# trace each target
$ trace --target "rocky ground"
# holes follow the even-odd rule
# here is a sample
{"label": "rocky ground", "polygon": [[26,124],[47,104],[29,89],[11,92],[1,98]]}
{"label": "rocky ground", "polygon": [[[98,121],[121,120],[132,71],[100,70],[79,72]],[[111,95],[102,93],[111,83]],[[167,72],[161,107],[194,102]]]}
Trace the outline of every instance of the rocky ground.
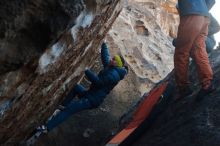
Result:
{"label": "rocky ground", "polygon": [[171,92],[174,98],[163,111],[159,114],[158,118],[154,121],[150,128],[146,131],[142,135],[132,146],[141,146],[145,145],[162,146],[207,146],[211,145],[214,146],[218,146],[220,142],[220,118],[219,114],[220,108],[219,109],[220,99],[220,78],[219,74],[220,70],[220,49],[219,46],[217,50],[212,51],[209,57],[212,63],[212,67],[214,75],[213,83],[215,90],[209,94],[203,97],[199,100],[197,100],[197,95],[201,87],[199,83],[198,78],[196,75],[196,68],[194,63],[191,64],[190,69],[190,76],[191,86],[193,90],[193,94],[189,96],[183,98],[177,101],[174,101],[175,97],[175,92]]}

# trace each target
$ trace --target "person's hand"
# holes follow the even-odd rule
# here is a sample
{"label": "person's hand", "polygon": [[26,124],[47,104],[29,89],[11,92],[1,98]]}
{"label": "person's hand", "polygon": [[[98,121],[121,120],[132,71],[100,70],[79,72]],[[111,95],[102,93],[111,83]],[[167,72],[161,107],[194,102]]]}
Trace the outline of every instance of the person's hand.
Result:
{"label": "person's hand", "polygon": [[126,68],[127,74],[129,70],[128,66],[124,66],[125,70]]}
{"label": "person's hand", "polygon": [[107,45],[107,41],[108,40],[104,39],[103,38],[102,45]]}
{"label": "person's hand", "polygon": [[101,50],[103,48],[107,48],[107,42],[103,41],[101,45]]}
{"label": "person's hand", "polygon": [[177,39],[175,37],[172,42],[172,44],[175,48],[176,47],[177,41]]}
{"label": "person's hand", "polygon": [[89,67],[85,67],[85,71],[89,70]]}

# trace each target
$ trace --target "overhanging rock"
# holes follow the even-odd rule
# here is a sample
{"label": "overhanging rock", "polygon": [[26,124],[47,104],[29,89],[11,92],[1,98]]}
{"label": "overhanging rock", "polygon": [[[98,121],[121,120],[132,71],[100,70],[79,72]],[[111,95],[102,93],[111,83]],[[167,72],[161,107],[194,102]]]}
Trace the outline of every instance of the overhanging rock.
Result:
{"label": "overhanging rock", "polygon": [[[6,29],[1,29],[1,44],[0,48],[2,53],[0,63],[4,65],[0,67],[1,73],[0,84],[0,103],[10,102],[9,107],[1,111],[0,124],[0,145],[16,145],[23,140],[27,138],[37,125],[44,122],[52,113],[56,107],[73,86],[82,78],[84,69],[92,65],[92,62],[96,59],[98,52],[98,47],[101,41],[119,14],[122,8],[119,0],[97,1],[93,0],[84,2],[80,0],[64,0],[48,1],[37,0],[25,1],[20,0],[15,2],[7,1],[1,1],[1,22],[0,27]],[[12,70],[14,72],[5,73]],[[7,18],[4,14],[7,14]],[[13,46],[8,45],[13,44]]]}

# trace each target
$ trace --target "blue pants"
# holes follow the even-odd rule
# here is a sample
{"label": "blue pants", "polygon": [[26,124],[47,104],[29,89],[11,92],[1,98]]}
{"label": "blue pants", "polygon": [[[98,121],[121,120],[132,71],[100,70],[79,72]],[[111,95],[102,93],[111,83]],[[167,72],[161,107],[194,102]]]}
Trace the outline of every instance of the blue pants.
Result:
{"label": "blue pants", "polygon": [[83,93],[85,90],[83,86],[79,85],[78,85],[73,88],[73,89],[68,95],[65,99],[63,103],[64,106],[66,106],[66,108],[60,112],[54,117],[51,119],[46,123],[47,129],[49,131],[56,127],[68,118],[75,113],[79,112],[83,110],[92,108],[93,107],[90,102],[87,98],[82,98],[79,100],[72,100],[72,99],[76,94]]}
{"label": "blue pants", "polygon": [[62,104],[63,106],[67,106],[72,100],[76,95],[83,95],[81,94],[85,93],[86,89],[82,86],[83,85],[77,84],[70,92],[65,98]]}
{"label": "blue pants", "polygon": [[83,98],[77,101],[71,101],[67,107],[46,123],[47,129],[49,131],[50,131],[54,128],[60,124],[68,118],[75,113],[76,113],[83,110],[92,108],[93,107],[90,103],[90,102],[87,98]]}

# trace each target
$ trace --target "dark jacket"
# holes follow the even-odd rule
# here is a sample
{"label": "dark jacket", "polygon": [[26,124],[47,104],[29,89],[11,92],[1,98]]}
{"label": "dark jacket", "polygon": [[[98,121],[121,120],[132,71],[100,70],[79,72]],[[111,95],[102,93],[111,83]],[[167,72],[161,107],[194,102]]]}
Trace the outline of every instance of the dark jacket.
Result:
{"label": "dark jacket", "polygon": [[210,21],[209,28],[208,32],[209,30],[208,35],[211,36],[220,31],[220,26],[217,20],[210,14]]}
{"label": "dark jacket", "polygon": [[214,5],[215,4],[215,0],[205,0],[206,2],[206,4],[209,11]]}
{"label": "dark jacket", "polygon": [[209,54],[214,48],[216,44],[216,39],[215,41],[214,34],[215,34],[220,31],[220,26],[217,20],[210,14],[210,19],[209,30],[208,35],[206,41],[206,49]]}
{"label": "dark jacket", "polygon": [[208,36],[206,40],[206,49],[207,53],[210,53],[214,48],[216,44],[216,41],[213,35],[209,36]]}
{"label": "dark jacket", "polygon": [[123,67],[121,67],[109,66],[110,60],[111,59],[110,57],[109,50],[106,44],[104,42],[102,45],[101,51],[101,55],[102,63],[104,67],[104,69],[100,71],[98,75],[97,75],[93,72],[91,70],[87,70],[86,69],[85,74],[92,84],[91,84],[90,88],[86,94],[86,96],[90,101],[92,105],[96,107],[100,105],[109,92],[117,85],[120,80],[122,80],[127,73],[127,70]]}
{"label": "dark jacket", "polygon": [[215,3],[215,0],[178,0],[178,4],[180,16],[193,15],[200,15],[209,17],[209,11]]}

